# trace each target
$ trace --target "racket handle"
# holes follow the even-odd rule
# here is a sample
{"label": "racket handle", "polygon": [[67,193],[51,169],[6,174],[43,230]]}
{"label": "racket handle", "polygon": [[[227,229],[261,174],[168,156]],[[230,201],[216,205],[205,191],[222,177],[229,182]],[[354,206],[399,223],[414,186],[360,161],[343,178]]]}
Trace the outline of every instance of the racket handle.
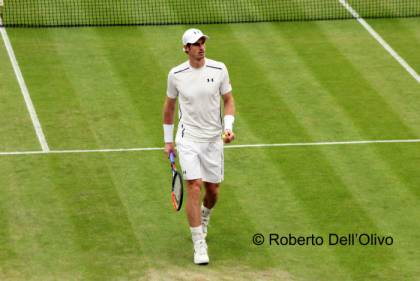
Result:
{"label": "racket handle", "polygon": [[169,157],[169,161],[170,159],[171,164],[175,164],[175,156],[173,152],[170,152]]}

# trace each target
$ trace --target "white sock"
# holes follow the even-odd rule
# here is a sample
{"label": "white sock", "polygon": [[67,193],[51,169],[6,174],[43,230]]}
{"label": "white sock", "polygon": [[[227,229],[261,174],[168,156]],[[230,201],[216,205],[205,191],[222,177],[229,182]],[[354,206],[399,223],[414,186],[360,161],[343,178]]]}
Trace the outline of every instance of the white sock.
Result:
{"label": "white sock", "polygon": [[211,213],[212,209],[210,209],[208,208],[203,205],[201,207],[201,216],[204,217],[209,217]]}
{"label": "white sock", "polygon": [[204,240],[203,232],[201,224],[200,226],[194,227],[190,227],[191,232],[192,236],[192,240],[194,244],[198,241],[200,240]]}

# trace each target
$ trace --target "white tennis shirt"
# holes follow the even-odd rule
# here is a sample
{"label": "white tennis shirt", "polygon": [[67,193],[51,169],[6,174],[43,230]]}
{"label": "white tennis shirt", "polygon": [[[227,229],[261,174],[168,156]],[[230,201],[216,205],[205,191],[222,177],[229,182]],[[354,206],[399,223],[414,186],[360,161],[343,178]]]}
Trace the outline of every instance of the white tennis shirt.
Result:
{"label": "white tennis shirt", "polygon": [[176,139],[179,140],[183,138],[189,140],[200,142],[210,142],[220,139],[222,131],[221,96],[232,91],[228,73],[226,66],[221,62],[205,58],[205,62],[204,66],[198,69],[191,66],[187,61],[171,69],[168,75],[167,88],[167,96],[174,99],[178,97],[178,115],[179,119]]}

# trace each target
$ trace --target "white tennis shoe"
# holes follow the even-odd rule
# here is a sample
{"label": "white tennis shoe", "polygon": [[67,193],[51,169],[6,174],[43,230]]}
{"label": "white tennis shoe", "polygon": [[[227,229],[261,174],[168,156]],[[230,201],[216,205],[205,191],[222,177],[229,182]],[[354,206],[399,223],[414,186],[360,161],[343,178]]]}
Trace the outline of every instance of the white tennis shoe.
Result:
{"label": "white tennis shoe", "polygon": [[204,265],[209,263],[209,257],[207,251],[207,245],[204,239],[202,240],[198,240],[198,241],[194,243],[194,263],[198,265]]}

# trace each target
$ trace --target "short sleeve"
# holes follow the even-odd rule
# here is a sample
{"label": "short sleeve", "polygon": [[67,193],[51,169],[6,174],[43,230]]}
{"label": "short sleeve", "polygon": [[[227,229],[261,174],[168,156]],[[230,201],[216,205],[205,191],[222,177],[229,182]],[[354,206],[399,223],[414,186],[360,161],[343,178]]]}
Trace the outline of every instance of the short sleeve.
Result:
{"label": "short sleeve", "polygon": [[220,88],[220,93],[223,95],[228,93],[232,91],[232,87],[231,85],[229,76],[228,71],[225,65],[223,65],[222,72],[222,78]]}
{"label": "short sleeve", "polygon": [[177,98],[178,94],[178,91],[175,84],[175,79],[174,75],[171,70],[171,72],[169,72],[167,82],[167,96],[174,99]]}

